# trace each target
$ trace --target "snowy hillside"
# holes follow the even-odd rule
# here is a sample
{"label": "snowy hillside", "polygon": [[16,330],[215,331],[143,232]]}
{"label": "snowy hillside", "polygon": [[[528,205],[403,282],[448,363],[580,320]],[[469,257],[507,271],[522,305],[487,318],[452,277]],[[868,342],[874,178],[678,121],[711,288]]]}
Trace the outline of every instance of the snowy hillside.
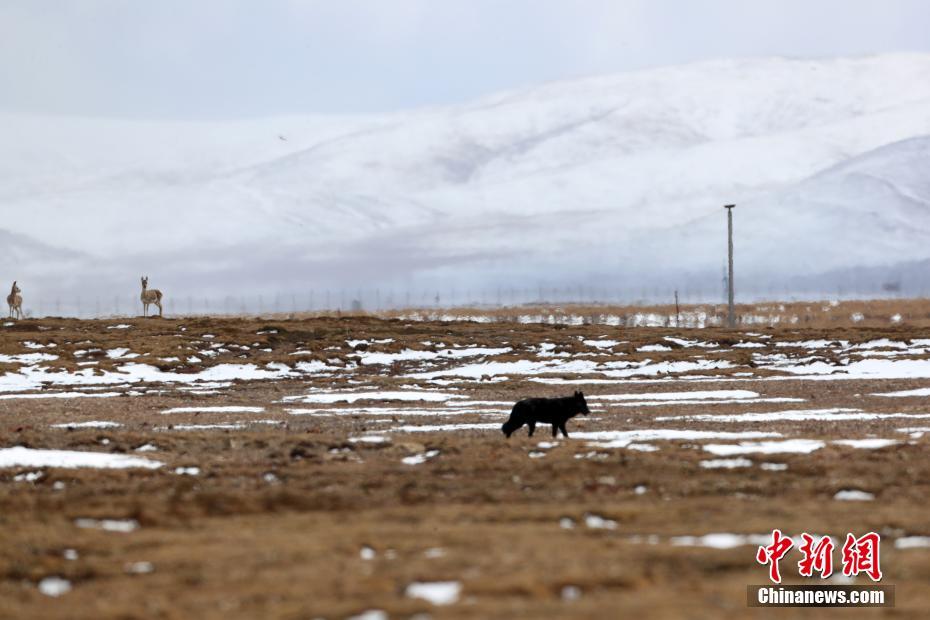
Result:
{"label": "snowy hillside", "polygon": [[[913,260],[930,258],[930,183],[930,135],[893,143],[850,159],[800,182],[747,201],[735,213],[737,223],[736,248],[744,274],[754,277],[769,277],[776,269],[784,274],[778,281],[788,280],[790,275],[808,275],[860,266],[891,266]],[[668,238],[684,254],[699,255],[707,237],[717,238],[717,244],[725,244],[723,209],[670,229]],[[643,240],[634,247],[641,252],[647,251],[648,240]]]}
{"label": "snowy hillside", "polygon": [[365,117],[291,117],[218,123],[0,116],[0,202],[4,218],[0,228],[16,236],[18,250],[3,268],[0,279],[30,281],[33,292],[75,286],[91,271],[98,291],[134,285],[142,269],[166,289],[220,294],[245,288],[268,292],[324,287],[431,286],[436,282],[465,286],[596,284],[679,286],[683,277],[717,283],[724,258],[722,203],[737,202],[739,264],[751,277],[783,281],[798,274],[930,259],[930,187],[930,106],[930,55],[887,55],[815,61],[774,58],[710,62],[549,84],[503,93],[468,104]]}

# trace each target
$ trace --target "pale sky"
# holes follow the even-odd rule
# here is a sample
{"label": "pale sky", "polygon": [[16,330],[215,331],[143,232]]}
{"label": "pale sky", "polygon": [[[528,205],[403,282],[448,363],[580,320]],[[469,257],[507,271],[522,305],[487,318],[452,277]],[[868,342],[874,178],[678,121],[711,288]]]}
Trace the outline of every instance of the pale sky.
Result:
{"label": "pale sky", "polygon": [[714,58],[771,55],[818,57],[901,51],[930,51],[930,0],[0,0],[0,111],[154,118],[223,118],[285,114],[375,112],[464,101],[499,90],[540,82]]}

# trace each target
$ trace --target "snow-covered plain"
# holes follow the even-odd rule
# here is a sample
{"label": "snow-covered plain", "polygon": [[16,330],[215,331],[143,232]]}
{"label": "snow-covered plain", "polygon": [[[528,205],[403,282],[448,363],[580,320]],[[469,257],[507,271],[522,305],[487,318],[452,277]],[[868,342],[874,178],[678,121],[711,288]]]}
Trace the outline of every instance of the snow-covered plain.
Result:
{"label": "snow-covered plain", "polygon": [[[114,370],[55,369],[56,356],[19,359],[13,348],[19,367],[0,375],[0,390],[4,397],[139,396],[156,393],[200,394],[200,390],[227,389],[236,381],[307,380],[269,403],[238,400],[244,404],[199,404],[161,409],[160,413],[181,416],[209,414],[210,420],[184,418],[154,427],[158,433],[190,431],[207,433],[254,430],[265,424],[288,424],[273,415],[329,417],[367,418],[372,427],[348,441],[358,447],[401,444],[405,433],[484,433],[498,435],[513,402],[477,397],[469,388],[505,381],[539,380],[592,385],[587,397],[593,416],[580,417],[571,424],[571,440],[583,449],[574,458],[598,458],[609,450],[652,452],[669,449],[669,443],[720,457],[700,461],[701,468],[722,470],[755,466],[747,455],[809,453],[828,447],[850,451],[890,448],[922,436],[927,429],[916,425],[930,418],[930,412],[915,410],[911,399],[906,410],[870,410],[866,399],[859,407],[812,408],[804,399],[765,394],[767,386],[782,388],[775,381],[824,381],[849,379],[930,378],[926,340],[815,341],[744,332],[738,341],[767,343],[740,353],[742,362],[722,357],[727,351],[711,339],[664,338],[675,347],[668,351],[653,348],[636,354],[611,350],[615,341],[557,340],[528,347],[509,341],[496,348],[471,344],[411,343],[400,349],[392,339],[347,341],[349,364],[334,351],[329,361],[217,365],[194,372],[179,372],[121,359],[135,354],[127,347],[109,348],[119,352]],[[110,457],[102,453],[73,453],[67,458],[10,448],[0,451],[0,459],[20,455],[11,467],[52,467]],[[925,398],[925,389],[894,392],[873,388],[863,398],[889,405],[895,400],[875,397]],[[120,422],[96,419],[57,422],[51,426],[56,429],[117,428]],[[423,447],[397,458],[403,465],[421,465],[439,456],[437,451]],[[859,438],[841,432],[862,422],[895,425]],[[529,458],[543,458],[560,443],[544,442],[528,453]],[[35,482],[43,472],[20,472],[16,482]],[[785,463],[760,463],[761,471],[784,471]],[[825,423],[841,434],[820,440]],[[756,427],[697,426],[693,423],[760,425]],[[862,353],[897,352],[896,356],[862,357]],[[673,412],[655,416],[647,414],[657,406]],[[396,386],[383,380],[388,371],[398,379]],[[811,428],[800,433],[793,430],[800,422]],[[24,341],[24,350],[35,349],[35,341]],[[649,416],[631,425],[634,416]],[[65,347],[57,347],[59,354],[69,355]],[[153,468],[160,463],[141,458]]]}

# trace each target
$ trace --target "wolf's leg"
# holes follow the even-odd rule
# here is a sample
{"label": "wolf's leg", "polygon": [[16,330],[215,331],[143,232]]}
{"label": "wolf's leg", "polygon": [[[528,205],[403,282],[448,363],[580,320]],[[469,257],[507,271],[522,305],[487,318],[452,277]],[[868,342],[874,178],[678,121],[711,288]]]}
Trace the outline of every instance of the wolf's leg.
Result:
{"label": "wolf's leg", "polygon": [[556,424],[552,424],[552,434],[553,438],[557,437],[558,429],[558,425]]}
{"label": "wolf's leg", "polygon": [[563,436],[566,438],[570,437],[569,436],[566,429],[565,423],[563,422],[559,427],[561,431]]}
{"label": "wolf's leg", "polygon": [[528,436],[533,436],[535,429],[535,422],[530,422],[528,425],[529,433],[528,431]]}

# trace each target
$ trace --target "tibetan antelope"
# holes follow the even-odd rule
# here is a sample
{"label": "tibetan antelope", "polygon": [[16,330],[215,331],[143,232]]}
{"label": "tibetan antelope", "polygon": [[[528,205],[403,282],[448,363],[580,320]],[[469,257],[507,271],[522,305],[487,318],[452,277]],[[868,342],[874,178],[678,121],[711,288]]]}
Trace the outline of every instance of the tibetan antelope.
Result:
{"label": "tibetan antelope", "polygon": [[14,318],[14,312],[17,319],[22,319],[22,302],[21,289],[17,286],[17,282],[14,281],[11,292],[6,299],[9,306],[9,314],[10,318]]}
{"label": "tibetan antelope", "polygon": [[162,317],[162,305],[161,301],[163,296],[161,291],[156,289],[149,290],[147,287],[148,283],[148,277],[146,276],[141,277],[142,290],[140,298],[143,305],[143,315],[147,317],[148,306],[151,304],[157,305],[159,312],[159,317]]}

